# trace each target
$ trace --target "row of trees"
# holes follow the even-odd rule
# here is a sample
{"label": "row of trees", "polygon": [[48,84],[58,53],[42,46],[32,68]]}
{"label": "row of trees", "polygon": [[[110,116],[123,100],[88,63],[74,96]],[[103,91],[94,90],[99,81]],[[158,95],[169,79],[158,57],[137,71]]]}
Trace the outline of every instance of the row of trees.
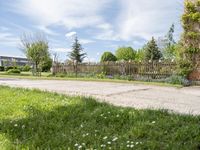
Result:
{"label": "row of trees", "polygon": [[116,50],[115,54],[112,54],[114,53],[108,51],[103,53],[103,54],[101,57],[101,62],[112,61],[122,61],[120,60],[129,61],[151,61],[163,59],[175,59],[178,57],[177,52],[176,45],[177,45],[175,41],[173,36],[174,32],[174,23],[170,28],[169,32],[167,34],[164,38],[160,39],[159,44],[159,46],[154,37],[146,44],[144,45],[142,49],[136,50],[135,50],[131,47],[121,47]]}
{"label": "row of trees", "polygon": [[131,47],[121,47],[116,50],[115,55],[111,52],[104,52],[102,56],[101,57],[101,62],[112,61],[146,61],[160,60],[162,57],[163,56],[156,43],[155,39],[152,37],[151,41],[148,42],[144,47],[144,48],[137,51],[135,50]]}

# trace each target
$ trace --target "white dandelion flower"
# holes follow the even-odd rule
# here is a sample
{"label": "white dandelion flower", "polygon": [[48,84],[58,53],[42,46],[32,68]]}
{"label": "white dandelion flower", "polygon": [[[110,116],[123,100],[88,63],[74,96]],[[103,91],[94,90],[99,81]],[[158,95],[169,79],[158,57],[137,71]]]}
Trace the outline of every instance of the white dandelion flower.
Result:
{"label": "white dandelion flower", "polygon": [[102,139],[106,140],[108,137],[106,136]]}
{"label": "white dandelion flower", "polygon": [[111,142],[110,141],[107,142],[110,146]]}
{"label": "white dandelion flower", "polygon": [[117,140],[119,139],[116,137],[112,140],[113,142]]}

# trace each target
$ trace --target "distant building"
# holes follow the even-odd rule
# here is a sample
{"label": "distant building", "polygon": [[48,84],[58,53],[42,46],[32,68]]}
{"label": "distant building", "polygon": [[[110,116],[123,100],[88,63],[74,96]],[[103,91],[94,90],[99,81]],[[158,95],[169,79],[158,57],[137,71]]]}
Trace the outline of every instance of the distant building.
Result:
{"label": "distant building", "polygon": [[27,58],[13,57],[4,56],[0,56],[0,66],[23,66],[29,64],[30,64]]}

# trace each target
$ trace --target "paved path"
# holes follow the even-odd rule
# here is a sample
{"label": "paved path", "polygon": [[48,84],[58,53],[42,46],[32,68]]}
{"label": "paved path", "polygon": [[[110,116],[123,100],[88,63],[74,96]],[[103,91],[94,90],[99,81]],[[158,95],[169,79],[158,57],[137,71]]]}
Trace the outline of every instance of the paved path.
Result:
{"label": "paved path", "polygon": [[140,108],[163,109],[167,109],[175,111],[175,112],[189,114],[200,115],[200,87],[189,87],[180,89],[172,87],[163,87],[147,85],[133,84],[119,83],[97,82],[73,81],[51,80],[36,80],[14,79],[6,79],[0,78],[0,85],[8,85],[13,87],[36,88],[42,90],[53,91],[58,93],[74,95],[75,94],[77,95],[92,96],[99,99],[99,101],[105,101],[113,104],[119,106],[131,107]]}

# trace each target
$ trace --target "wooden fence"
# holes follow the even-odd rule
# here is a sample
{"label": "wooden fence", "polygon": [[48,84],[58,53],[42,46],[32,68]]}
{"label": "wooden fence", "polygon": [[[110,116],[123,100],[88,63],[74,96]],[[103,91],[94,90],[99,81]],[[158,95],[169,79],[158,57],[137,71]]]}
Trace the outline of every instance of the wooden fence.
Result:
{"label": "wooden fence", "polygon": [[[174,62],[125,62],[108,62],[104,63],[88,63],[78,64],[77,68],[77,73],[80,74],[91,74],[95,75],[103,73],[107,74],[106,75],[111,77],[116,75],[123,76],[130,76],[134,78],[135,79],[143,77],[146,78],[158,79],[162,79],[170,76],[176,73],[176,63]],[[68,74],[75,73],[76,71],[75,66],[71,64],[54,64],[52,70],[54,74],[59,73],[64,73]]]}

